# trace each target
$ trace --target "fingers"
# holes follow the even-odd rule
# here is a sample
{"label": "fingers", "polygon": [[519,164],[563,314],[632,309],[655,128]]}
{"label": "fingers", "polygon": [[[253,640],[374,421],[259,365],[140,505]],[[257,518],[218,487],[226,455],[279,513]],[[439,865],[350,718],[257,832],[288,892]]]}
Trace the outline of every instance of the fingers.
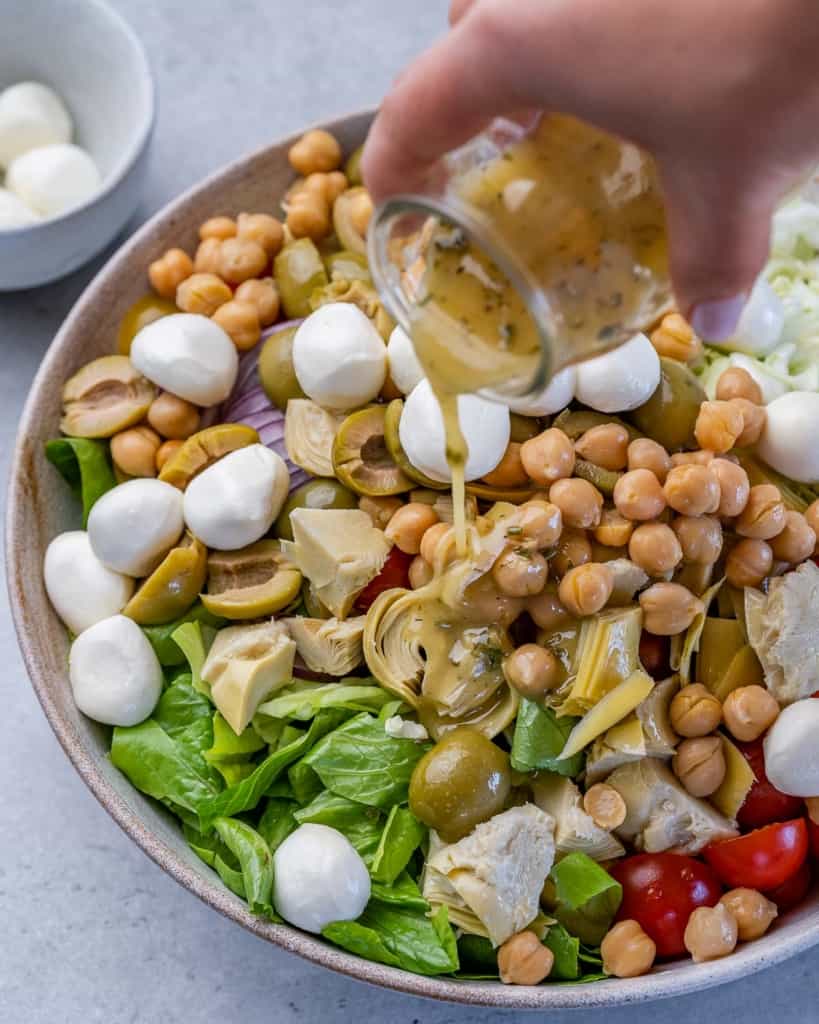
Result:
{"label": "fingers", "polygon": [[449,23],[454,26],[478,0],[451,0],[449,15]]}

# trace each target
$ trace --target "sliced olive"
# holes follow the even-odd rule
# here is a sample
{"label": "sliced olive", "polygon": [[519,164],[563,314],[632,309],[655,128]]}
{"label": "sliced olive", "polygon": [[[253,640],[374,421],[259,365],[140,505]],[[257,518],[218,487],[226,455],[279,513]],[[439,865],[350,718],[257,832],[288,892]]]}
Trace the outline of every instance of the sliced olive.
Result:
{"label": "sliced olive", "polygon": [[284,315],[290,319],[305,317],[312,311],[309,302],[313,290],[328,283],[327,275],[318,250],[314,243],[308,238],[302,238],[285,245],[277,255],[274,262],[274,276],[280,294]]}
{"label": "sliced olive", "polygon": [[340,426],[333,443],[333,469],[338,479],[356,493],[372,497],[393,495],[412,489],[413,482],[400,469],[388,451],[384,437],[385,409],[384,405],[375,405],[349,415]]}
{"label": "sliced olive", "polygon": [[512,488],[506,489],[479,483],[466,483],[466,492],[479,500],[491,502],[504,501],[515,505],[524,503],[534,497],[538,492],[536,488]]}
{"label": "sliced olive", "polygon": [[64,434],[75,437],[94,438],[108,437],[142,420],[156,395],[156,388],[137,371],[126,356],[112,355],[96,359],[87,364],[66,382],[62,390],[63,412],[60,428]]}
{"label": "sliced olive", "polygon": [[181,543],[169,552],[160,564],[148,578],[144,580],[123,610],[124,614],[142,626],[159,625],[172,622],[183,615],[196,601],[205,581],[207,569],[207,548],[198,540],[187,532]]}
{"label": "sliced olive", "polygon": [[575,464],[574,475],[590,482],[603,494],[608,497],[612,496],[617,482],[622,474],[614,471],[608,470],[588,461],[577,459]]}
{"label": "sliced olive", "polygon": [[583,434],[595,427],[614,423],[624,427],[628,431],[630,440],[634,440],[641,436],[638,430],[623,421],[616,416],[602,413],[587,409],[575,410],[566,409],[553,420],[552,426],[561,430],[572,440],[576,440]]}
{"label": "sliced olive", "polygon": [[362,185],[363,181],[361,170],[361,161],[364,147],[363,145],[355,149],[346,162],[345,167],[345,173],[348,181],[351,186]]}
{"label": "sliced olive", "polygon": [[393,460],[402,472],[411,480],[426,488],[437,490],[444,490],[449,488],[450,484],[432,480],[412,465],[402,447],[399,435],[399,426],[404,404],[402,399],[396,399],[387,404],[384,421],[384,438],[387,449]]}
{"label": "sliced olive", "polygon": [[324,257],[324,263],[331,282],[360,280],[369,283],[371,278],[366,257],[360,253],[343,250],[330,253]]}
{"label": "sliced olive", "polygon": [[335,232],[343,248],[350,251],[362,254],[366,254],[366,234],[362,234],[359,228],[360,217],[356,216],[358,207],[369,200],[369,194],[364,186],[356,186],[347,190],[338,197],[333,205],[333,224]]}
{"label": "sliced olive", "polygon": [[171,301],[152,294],[148,294],[133,304],[126,312],[120,324],[117,343],[117,351],[124,356],[129,356],[132,342],[137,333],[144,327],[167,315],[174,314],[179,311],[175,304]]}
{"label": "sliced olive", "polygon": [[518,414],[510,413],[510,441],[521,444],[538,435],[542,429],[542,424],[539,419]]}
{"label": "sliced olive", "polygon": [[220,424],[204,429],[190,436],[176,452],[164,465],[159,475],[160,480],[171,484],[184,491],[192,479],[219,459],[230,452],[259,442],[259,434],[252,428],[242,424]]}
{"label": "sliced olive", "polygon": [[270,401],[282,411],[286,410],[287,404],[290,399],[306,397],[299,384],[295,373],[292,355],[293,341],[298,327],[291,327],[276,332],[266,339],[261,349],[258,361],[258,374],[261,386]]}
{"label": "sliced olive", "polygon": [[269,616],[291,604],[299,594],[302,583],[302,574],[283,555],[277,540],[264,539],[239,550],[212,552],[207,560],[208,585],[207,592],[201,595],[202,602],[210,613],[232,620],[259,618]]}
{"label": "sliced olive", "polygon": [[284,505],[274,525],[274,530],[279,538],[293,541],[293,535],[290,520],[290,513],[297,508],[324,509],[353,509],[358,507],[357,496],[336,480],[331,478],[315,478],[293,490]]}
{"label": "sliced olive", "polygon": [[627,415],[636,427],[646,435],[672,451],[688,448],[697,448],[694,429],[701,405],[707,397],[698,379],[687,366],[674,360],[661,358],[661,381],[651,398],[644,404]]}

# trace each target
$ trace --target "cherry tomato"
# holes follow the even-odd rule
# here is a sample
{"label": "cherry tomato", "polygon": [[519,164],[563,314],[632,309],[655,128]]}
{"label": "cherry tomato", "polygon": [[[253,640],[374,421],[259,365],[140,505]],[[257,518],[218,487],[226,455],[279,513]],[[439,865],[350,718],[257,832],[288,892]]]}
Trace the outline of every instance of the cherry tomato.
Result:
{"label": "cherry tomato", "polygon": [[409,581],[408,570],[414,557],[405,553],[393,546],[379,574],[361,591],[356,601],[356,608],[363,612],[367,611],[382,592],[396,587],[409,588]]}
{"label": "cherry tomato", "polygon": [[785,821],[797,817],[802,811],[802,799],[781,793],[768,781],[765,771],[763,745],[764,740],[760,739],[745,743],[736,742],[737,747],[748,762],[756,777],[756,781],[753,785],[737,815],[738,824],[745,829],[753,829],[779,821]]}
{"label": "cherry tomato", "polygon": [[808,832],[804,819],[799,819],[771,824],[739,837],[714,842],[705,849],[704,856],[722,882],[731,887],[747,887],[765,891],[773,889],[781,885],[797,871],[806,859],[808,848]]}
{"label": "cherry tomato", "polygon": [[656,636],[643,631],[641,635],[639,646],[639,657],[647,673],[655,679],[664,679],[670,675],[670,642],[668,637]]}
{"label": "cherry tomato", "polygon": [[611,870],[611,874],[623,887],[623,899],[617,915],[618,920],[632,919],[637,921],[656,944],[658,956],[669,957],[686,953],[683,938],[690,914],[699,906],[715,906],[723,892],[718,879],[706,864],[687,856],[667,853],[634,855],[621,860]]}
{"label": "cherry tomato", "polygon": [[810,848],[814,858],[819,859],[819,826],[809,818],[807,820],[807,825],[809,837]]}
{"label": "cherry tomato", "polygon": [[782,912],[802,902],[811,884],[812,876],[809,862],[805,861],[799,869],[779,886],[774,889],[766,891],[764,895],[776,904],[778,909]]}

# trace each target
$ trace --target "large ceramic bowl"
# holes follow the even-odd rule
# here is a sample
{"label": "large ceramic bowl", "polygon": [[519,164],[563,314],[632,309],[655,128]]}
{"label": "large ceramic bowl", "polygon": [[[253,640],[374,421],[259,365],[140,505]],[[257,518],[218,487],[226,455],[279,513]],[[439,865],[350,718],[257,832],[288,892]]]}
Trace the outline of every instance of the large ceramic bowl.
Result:
{"label": "large ceramic bowl", "polygon": [[[321,965],[365,981],[418,995],[474,1004],[520,1008],[597,1007],[668,997],[733,980],[791,956],[819,941],[819,895],[785,917],[761,940],[741,946],[733,956],[711,964],[674,963],[662,966],[646,977],[576,986],[511,987],[495,982],[467,982],[421,977],[357,958],[293,928],[257,919],[188,848],[174,818],[136,791],[108,761],[109,730],[84,718],[74,706],[67,676],[68,636],[47,601],[40,572],[46,544],[56,533],[77,526],[77,512],[62,481],[42,456],[42,443],[58,432],[61,382],[91,358],[112,351],[121,314],[145,291],[145,267],[171,244],[194,245],[197,225],[213,213],[233,213],[246,209],[270,209],[292,178],[286,157],[291,138],[241,160],[178,199],[142,228],[117,254],[86,290],[54,341],[35,380],[23,414],[11,476],[7,529],[8,575],[11,603],[25,661],[39,700],[63,748],[92,792],[134,841],[181,884],[218,911],[264,939]],[[327,125],[349,152],[363,140],[372,115],[362,113]]]}

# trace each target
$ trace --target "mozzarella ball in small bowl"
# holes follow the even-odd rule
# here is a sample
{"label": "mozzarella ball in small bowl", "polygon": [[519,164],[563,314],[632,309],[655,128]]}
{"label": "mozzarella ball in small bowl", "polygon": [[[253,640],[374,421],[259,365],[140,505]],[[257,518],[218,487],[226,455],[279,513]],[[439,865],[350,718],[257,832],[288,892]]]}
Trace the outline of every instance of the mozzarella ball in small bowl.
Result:
{"label": "mozzarella ball in small bowl", "polygon": [[70,142],[74,129],[73,120],[63,100],[55,90],[40,82],[21,81],[4,89],[0,94],[0,169],[7,170],[17,158],[34,149],[51,145]]}

